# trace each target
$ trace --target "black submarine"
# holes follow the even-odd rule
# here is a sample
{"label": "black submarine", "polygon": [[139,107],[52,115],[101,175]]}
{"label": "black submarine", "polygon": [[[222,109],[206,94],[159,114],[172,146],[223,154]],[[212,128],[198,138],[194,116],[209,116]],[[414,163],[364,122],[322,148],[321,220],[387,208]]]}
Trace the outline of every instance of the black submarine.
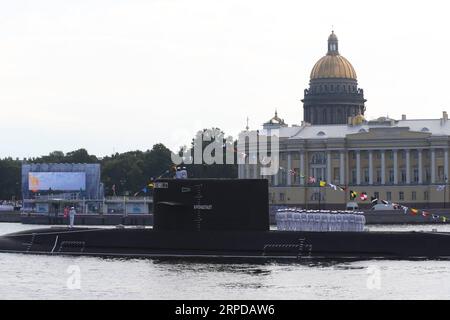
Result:
{"label": "black submarine", "polygon": [[154,228],[148,228],[52,228],[38,229],[14,233],[0,237],[0,252],[57,255],[85,255],[115,257],[185,257],[204,258],[289,259],[293,260],[314,259],[450,259],[450,233],[430,232],[337,232],[277,231],[269,229],[268,180],[214,179],[162,179],[155,182],[154,197]]}

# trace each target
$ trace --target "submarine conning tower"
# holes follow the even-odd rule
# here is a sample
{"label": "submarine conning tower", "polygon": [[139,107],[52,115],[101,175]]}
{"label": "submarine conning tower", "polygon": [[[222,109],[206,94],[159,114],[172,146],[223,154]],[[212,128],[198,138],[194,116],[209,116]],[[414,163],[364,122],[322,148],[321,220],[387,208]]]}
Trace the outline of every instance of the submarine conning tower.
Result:
{"label": "submarine conning tower", "polygon": [[268,181],[264,179],[158,179],[154,185],[154,230],[213,231],[266,231],[270,230],[269,219],[268,192]]}

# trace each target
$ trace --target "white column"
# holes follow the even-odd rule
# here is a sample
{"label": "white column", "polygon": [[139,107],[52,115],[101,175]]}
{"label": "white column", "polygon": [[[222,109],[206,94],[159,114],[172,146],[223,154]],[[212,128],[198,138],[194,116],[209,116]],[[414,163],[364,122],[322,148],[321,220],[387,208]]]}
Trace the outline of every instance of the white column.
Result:
{"label": "white column", "polygon": [[433,185],[436,181],[436,166],[435,168],[436,162],[436,158],[435,149],[431,149],[431,182]]}
{"label": "white column", "polygon": [[421,184],[423,183],[423,170],[422,151],[423,150],[419,149],[417,150],[418,154],[418,183]]}
{"label": "white column", "polygon": [[280,171],[279,169],[276,174],[274,176],[274,186],[278,186],[279,184],[278,180],[279,181],[278,177],[280,172]]}
{"label": "white column", "polygon": [[385,161],[385,150],[381,150],[380,152],[381,156],[381,184],[384,185],[386,184],[386,178],[385,180],[386,175],[385,168],[386,170]]}
{"label": "white column", "polygon": [[341,151],[340,154],[340,184],[343,185],[345,184],[345,155],[344,151]]}
{"label": "white column", "polygon": [[291,180],[292,174],[291,176],[292,164],[291,154],[289,151],[287,154],[287,173],[286,171],[287,177],[287,185],[290,186],[292,185]]}
{"label": "white column", "polygon": [[301,151],[300,154],[300,163],[299,174],[305,176],[305,177],[300,177],[300,184],[303,185],[305,184],[305,180],[306,175],[305,168],[305,155],[303,151]]}
{"label": "white column", "polygon": [[327,151],[327,169],[326,180],[328,183],[332,183],[332,167],[331,152],[329,151]]}
{"label": "white column", "polygon": [[369,184],[372,185],[373,185],[373,152],[371,151],[369,151]]}
{"label": "white column", "polygon": [[411,178],[410,171],[411,173],[410,162],[410,150],[406,150],[405,154],[406,160],[406,184],[410,184],[411,182]]}
{"label": "white column", "polygon": [[356,151],[356,165],[357,185],[360,185],[361,183],[361,167],[360,150]]}
{"label": "white column", "polygon": [[448,164],[449,158],[448,149],[444,149],[444,172],[445,178],[444,176],[444,181],[447,182],[449,177],[448,174]]}
{"label": "white column", "polygon": [[394,184],[398,184],[398,154],[397,150],[392,150],[393,154],[393,160],[394,178]]}

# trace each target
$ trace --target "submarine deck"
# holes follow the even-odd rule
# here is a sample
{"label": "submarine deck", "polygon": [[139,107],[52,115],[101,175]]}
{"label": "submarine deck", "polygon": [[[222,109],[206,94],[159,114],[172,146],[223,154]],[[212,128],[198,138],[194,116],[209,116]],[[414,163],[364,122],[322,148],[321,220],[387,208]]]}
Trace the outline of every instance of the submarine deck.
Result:
{"label": "submarine deck", "polygon": [[66,228],[58,227],[23,231],[6,235],[0,237],[0,252],[57,255],[86,255],[91,256],[156,258],[161,257],[213,258],[280,259],[300,260],[305,259],[450,259],[450,233],[434,232],[384,232],[380,231],[360,232],[316,232],[282,231],[160,231],[150,229],[126,228],[122,229],[112,228]]}

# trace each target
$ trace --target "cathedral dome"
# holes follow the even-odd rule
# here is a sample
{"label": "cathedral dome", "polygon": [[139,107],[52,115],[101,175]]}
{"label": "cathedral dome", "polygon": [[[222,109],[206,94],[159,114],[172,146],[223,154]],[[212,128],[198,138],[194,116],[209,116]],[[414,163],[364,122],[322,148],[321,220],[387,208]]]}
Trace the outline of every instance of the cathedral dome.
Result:
{"label": "cathedral dome", "polygon": [[316,63],[311,72],[311,80],[315,79],[338,78],[352,79],[356,80],[357,78],[356,73],[353,67],[349,61],[345,58],[339,54],[338,47],[338,40],[336,36],[333,31],[328,40],[328,51],[327,55],[323,57]]}

